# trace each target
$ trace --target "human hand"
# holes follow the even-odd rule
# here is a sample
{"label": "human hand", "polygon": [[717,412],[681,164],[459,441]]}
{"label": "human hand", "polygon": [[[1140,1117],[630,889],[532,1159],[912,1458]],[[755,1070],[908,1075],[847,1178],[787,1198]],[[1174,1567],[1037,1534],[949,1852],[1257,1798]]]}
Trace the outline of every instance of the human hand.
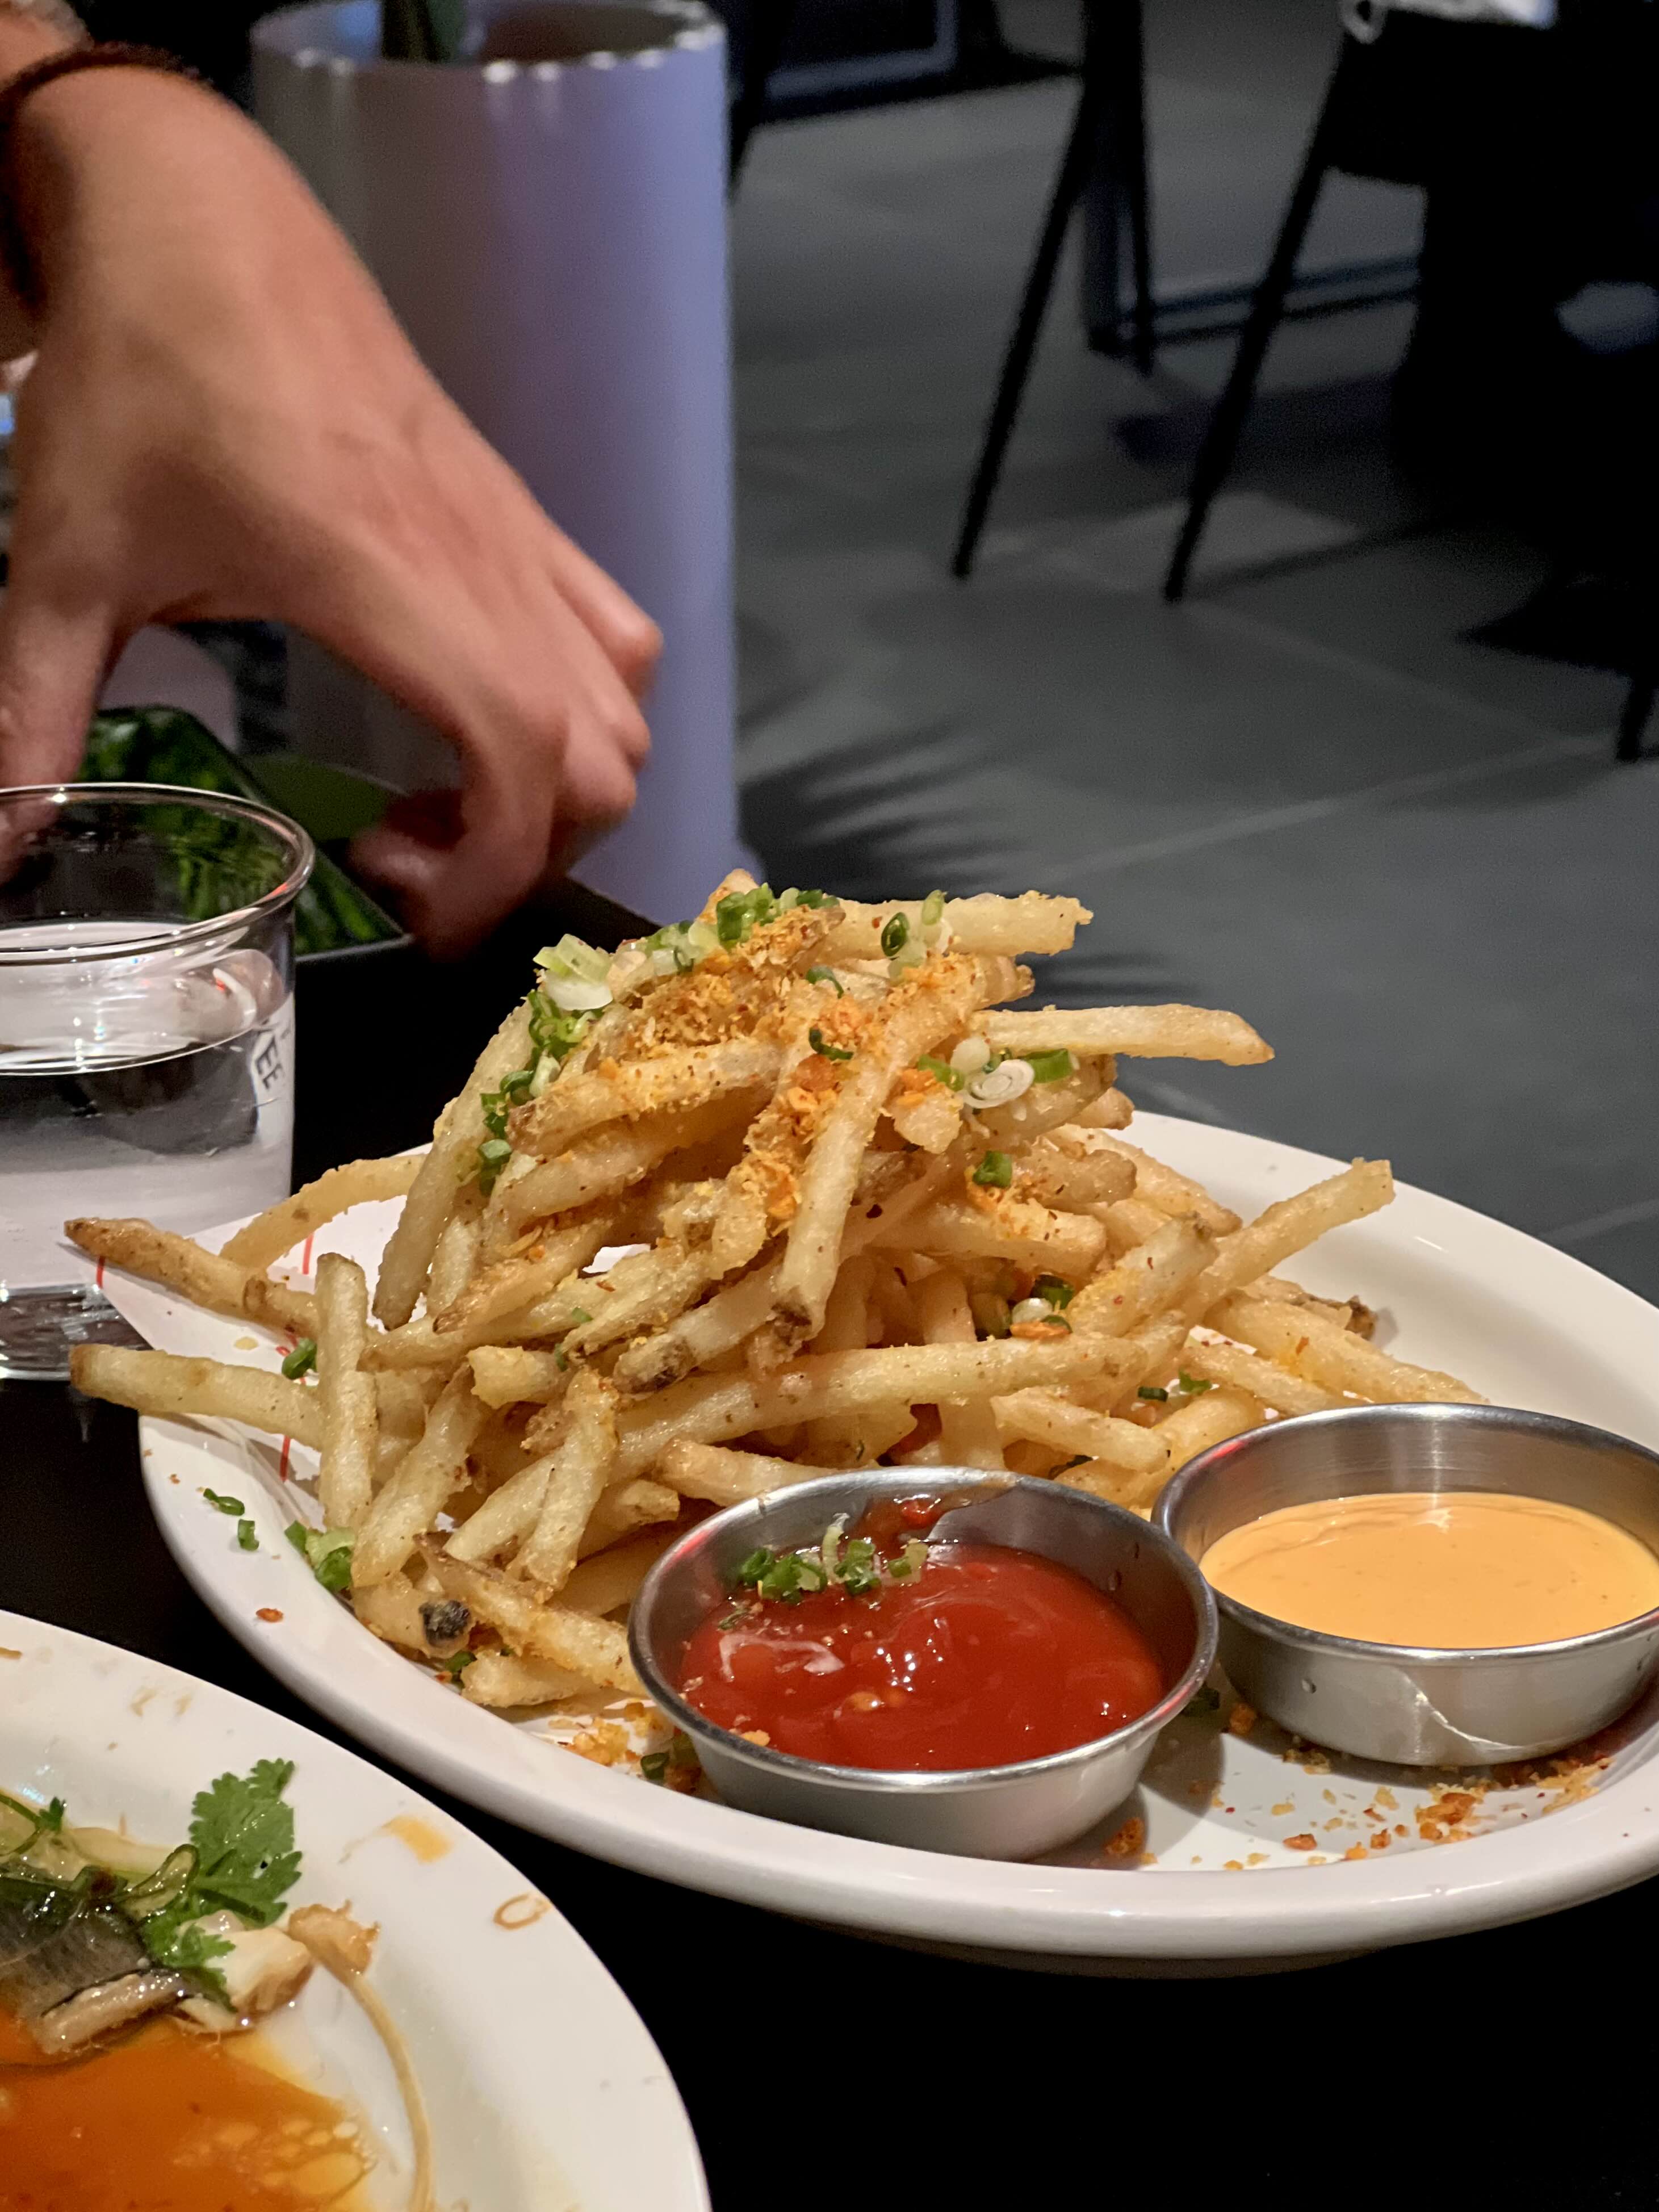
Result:
{"label": "human hand", "polygon": [[20,396],[13,461],[17,492],[9,587],[0,608],[0,784],[72,776],[105,669],[126,639],[147,622],[269,617],[294,625],[356,667],[450,740],[460,757],[459,791],[402,800],[354,848],[354,860],[397,896],[414,931],[434,951],[461,951],[630,807],[649,738],[639,708],[660,649],[656,628],[544,514],[520,480],[431,380],[343,238],[282,156],[228,105],[180,79],[125,70],[81,72],[40,88],[21,108],[14,167],[44,303],[33,331],[38,357]]}

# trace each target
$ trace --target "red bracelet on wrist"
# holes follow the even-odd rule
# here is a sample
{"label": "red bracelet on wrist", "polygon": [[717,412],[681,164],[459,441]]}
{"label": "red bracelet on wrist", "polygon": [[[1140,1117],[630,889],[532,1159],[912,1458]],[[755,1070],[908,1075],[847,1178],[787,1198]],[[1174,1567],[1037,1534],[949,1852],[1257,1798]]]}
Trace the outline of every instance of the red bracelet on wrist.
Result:
{"label": "red bracelet on wrist", "polygon": [[104,43],[71,47],[24,68],[0,87],[0,269],[19,301],[29,313],[38,312],[42,303],[39,275],[19,214],[17,181],[14,169],[15,125],[24,101],[48,84],[81,70],[135,67],[200,81],[198,73],[180,59],[162,49],[131,44]]}

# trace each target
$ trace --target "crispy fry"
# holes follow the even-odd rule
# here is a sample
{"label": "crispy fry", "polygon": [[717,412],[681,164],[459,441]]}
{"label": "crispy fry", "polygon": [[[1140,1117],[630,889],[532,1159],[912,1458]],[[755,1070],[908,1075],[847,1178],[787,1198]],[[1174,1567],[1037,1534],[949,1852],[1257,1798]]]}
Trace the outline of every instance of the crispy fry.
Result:
{"label": "crispy fry", "polygon": [[669,1242],[619,1260],[605,1278],[593,1280],[586,1309],[590,1317],[573,1327],[562,1347],[568,1357],[587,1356],[632,1334],[661,1327],[684,1311],[717,1276],[708,1246]]}
{"label": "crispy fry", "polygon": [[1168,1451],[1156,1433],[1124,1420],[1077,1405],[1057,1392],[1033,1389],[993,1400],[994,1418],[1005,1437],[1032,1439],[1061,1451],[1104,1462],[1117,1470],[1148,1473],[1167,1467]]}
{"label": "crispy fry", "polygon": [[611,1545],[577,1564],[560,1595],[574,1610],[597,1614],[610,1613],[629,1603],[658,1558],[678,1538],[678,1529],[672,1526],[651,1529]]}
{"label": "crispy fry", "polygon": [[1128,1127],[1133,1117],[1133,1103],[1120,1091],[1113,1087],[1105,1090],[1091,1103],[1074,1116],[1075,1122],[1081,1127],[1115,1131]]}
{"label": "crispy fry", "polygon": [[[542,1237],[522,1255],[499,1260],[472,1276],[446,1306],[434,1315],[434,1328],[439,1336],[495,1322],[552,1297],[566,1279],[590,1263],[603,1246],[616,1241],[618,1217],[615,1205],[599,1202],[565,1222],[550,1225]],[[580,1298],[573,1285],[567,1302],[574,1310]]]}
{"label": "crispy fry", "polygon": [[526,1171],[501,1178],[486,1210],[485,1244],[489,1258],[499,1259],[526,1224],[618,1194],[640,1182],[673,1153],[702,1143],[739,1121],[761,1102],[761,1090],[731,1091],[703,1105],[600,1127],[556,1158],[532,1163],[527,1155],[514,1156],[526,1162]]}
{"label": "crispy fry", "polygon": [[590,1677],[547,1662],[497,1651],[485,1651],[476,1654],[459,1679],[462,1695],[467,1702],[492,1709],[537,1706],[581,1693],[592,1687]]}
{"label": "crispy fry", "polygon": [[333,1253],[322,1255],[318,1262],[316,1297],[319,1319],[317,1373],[323,1428],[317,1493],[326,1528],[358,1529],[369,1512],[376,1459],[378,1407],[374,1377],[359,1371],[367,1334],[368,1289],[362,1270],[356,1262]]}
{"label": "crispy fry", "polygon": [[422,1292],[442,1230],[453,1208],[462,1176],[486,1134],[481,1102],[485,1092],[495,1091],[507,1076],[528,1061],[530,1051],[528,1012],[521,1005],[510,1013],[485,1048],[464,1088],[440,1117],[432,1142],[382,1259],[374,1303],[374,1316],[385,1328],[406,1323]]}
{"label": "crispy fry", "polygon": [[421,1610],[422,1594],[406,1575],[399,1574],[384,1583],[369,1587],[353,1587],[349,1594],[351,1605],[358,1620],[375,1636],[423,1656],[428,1648]]}
{"label": "crispy fry", "polygon": [[[1164,1443],[1168,1454],[1167,1474],[1174,1474],[1190,1459],[1232,1436],[1263,1423],[1267,1411],[1259,1400],[1240,1390],[1221,1388],[1190,1399],[1171,1412],[1152,1433]],[[1123,1502],[1143,1508],[1153,1504],[1166,1476],[1160,1473],[1138,1479],[1133,1491]]]}
{"label": "crispy fry", "polygon": [[426,1297],[428,1317],[434,1321],[462,1293],[478,1267],[483,1234],[483,1198],[478,1184],[474,1181],[465,1183],[455,1195],[453,1207],[439,1236],[427,1282]]}
{"label": "crispy fry", "polygon": [[[1090,911],[1073,899],[1028,892],[1013,898],[986,894],[945,901],[943,917],[946,943],[956,951],[987,954],[1050,954],[1071,949],[1077,928],[1093,919]],[[902,913],[914,932],[921,929],[921,901],[892,901],[872,906],[842,901],[842,921],[818,949],[823,960],[872,958],[879,953],[882,930],[896,914]]]}
{"label": "crispy fry", "polygon": [[872,1027],[846,1070],[828,1117],[820,1127],[799,1178],[798,1209],[790,1223],[778,1288],[779,1317],[799,1341],[817,1332],[837,1270],[844,1220],[855,1191],[860,1165],[896,1077],[936,1043],[958,1028],[972,1008],[976,979],[969,962],[946,960],[896,987],[884,1006],[881,1024]]}
{"label": "crispy fry", "polygon": [[1144,1151],[1106,1133],[1094,1140],[1132,1165],[1134,1171],[1133,1194],[1169,1216],[1189,1215],[1208,1233],[1218,1237],[1238,1230],[1241,1218],[1231,1209],[1218,1205],[1200,1184],[1152,1158]]}
{"label": "crispy fry", "polygon": [[1350,1168],[1264,1210],[1255,1220],[1220,1241],[1214,1259],[1186,1293],[1185,1307],[1194,1320],[1201,1320],[1218,1299],[1259,1276],[1273,1273],[1282,1262],[1334,1228],[1363,1218],[1388,1204],[1393,1196],[1392,1176],[1388,1163],[1356,1161]]}
{"label": "crispy fry", "polygon": [[1031,1087],[1006,1106],[978,1111],[975,1118],[976,1136],[984,1146],[1016,1152],[1050,1132],[1078,1121],[1099,1095],[1109,1079],[1109,1063],[1083,1061],[1069,1077]]}
{"label": "crispy fry", "polygon": [[775,1083],[780,1062],[779,1047],[766,1038],[750,1036],[668,1053],[625,1065],[611,1060],[587,1072],[567,1073],[536,1099],[514,1110],[508,1122],[514,1147],[550,1158],[595,1128],[617,1121],[703,1105],[717,1097]]}
{"label": "crispy fry", "polygon": [[1332,1392],[1352,1391],[1376,1402],[1485,1402],[1455,1376],[1404,1363],[1310,1310],[1270,1301],[1231,1297],[1216,1309],[1212,1325],[1257,1350],[1291,1372]]}
{"label": "crispy fry", "polygon": [[564,1440],[552,1457],[533,1528],[514,1561],[514,1568],[553,1592],[562,1589],[576,1564],[579,1545],[593,1509],[606,1486],[617,1449],[616,1393],[611,1385],[590,1370],[575,1376],[565,1402],[568,1425]]}
{"label": "crispy fry", "polygon": [[678,1518],[680,1503],[678,1494],[662,1483],[644,1478],[622,1480],[602,1494],[594,1508],[579,1547],[579,1559],[583,1562],[641,1529]]}
{"label": "crispy fry", "polygon": [[615,1380],[623,1389],[646,1391],[665,1387],[741,1343],[769,1319],[775,1307],[781,1258],[758,1267],[623,1352],[614,1369]]}
{"label": "crispy fry", "polygon": [[1137,1179],[1133,1163],[1105,1148],[1103,1139],[1063,1126],[1031,1145],[1017,1164],[1014,1187],[1019,1194],[1054,1208],[1067,1211],[1111,1205],[1133,1194]]}
{"label": "crispy fry", "polygon": [[477,1617],[497,1629],[518,1656],[547,1662],[617,1690],[641,1694],[643,1689],[628,1656],[626,1633],[616,1625],[566,1606],[531,1581],[452,1558],[427,1539],[427,1554],[445,1594],[467,1604]]}
{"label": "crispy fry", "polygon": [[1257,1064],[1273,1058],[1271,1048],[1237,1015],[1223,1011],[1169,1004],[1073,1010],[1051,1007],[1038,1012],[989,1013],[983,1021],[983,1034],[994,1048],[1010,1053],[1065,1048],[1080,1055],[1105,1054],[1134,1057],[1169,1057],[1221,1061],[1234,1066]]}
{"label": "crispy fry", "polygon": [[475,1393],[486,1407],[500,1407],[526,1401],[545,1404],[562,1397],[570,1380],[569,1364],[564,1354],[507,1345],[475,1346],[469,1357]]}
{"label": "crispy fry", "polygon": [[970,1194],[939,1200],[919,1216],[877,1237],[878,1246],[887,1247],[889,1242],[934,1256],[951,1255],[1000,1257],[1036,1273],[1053,1273],[1069,1281],[1081,1281],[1091,1273],[1105,1247],[1105,1231],[1087,1214],[1055,1212],[1013,1191],[974,1188]]}
{"label": "crispy fry", "polygon": [[1337,1390],[1327,1389],[1272,1359],[1233,1344],[1208,1341],[1191,1337],[1181,1355],[1182,1370],[1195,1378],[1245,1391],[1285,1417],[1338,1408],[1352,1401]]}
{"label": "crispy fry", "polygon": [[535,1527],[557,1452],[550,1450],[529,1460],[490,1494],[450,1534],[446,1548],[451,1556],[472,1562],[487,1562],[518,1546]]}
{"label": "crispy fry", "polygon": [[318,1448],[324,1433],[317,1392],[304,1384],[259,1369],[118,1346],[82,1345],[70,1350],[70,1380],[84,1395],[131,1407],[140,1413],[170,1419],[222,1418]]}
{"label": "crispy fry", "polygon": [[411,1187],[422,1165],[421,1157],[400,1155],[384,1158],[362,1159],[334,1168],[246,1224],[222,1247],[221,1256],[244,1267],[264,1270],[334,1218],[357,1205],[402,1197]]}
{"label": "crispy fry", "polygon": [[303,1334],[315,1334],[316,1312],[312,1295],[270,1281],[260,1272],[210,1252],[190,1239],[139,1219],[79,1218],[64,1222],[65,1235],[88,1255],[172,1289],[189,1302],[222,1314],[258,1320]]}
{"label": "crispy fry", "polygon": [[[1004,1463],[997,1420],[987,1397],[940,1400],[940,1445],[947,1463],[1000,1470]],[[918,1286],[915,1300],[924,1339],[929,1344],[975,1344],[978,1339],[962,1278],[951,1269],[939,1268]]]}
{"label": "crispy fry", "polygon": [[368,1586],[387,1580],[403,1567],[452,1494],[465,1479],[467,1454],[487,1412],[483,1403],[471,1394],[470,1374],[464,1369],[451,1378],[429,1414],[425,1429],[396,1473],[380,1491],[362,1528],[353,1555],[353,1583]]}
{"label": "crispy fry", "polygon": [[1119,1338],[1131,1334],[1166,1309],[1201,1275],[1214,1256],[1215,1243],[1194,1220],[1161,1220],[1148,1237],[1077,1293],[1066,1311],[1073,1330]]}
{"label": "crispy fry", "polygon": [[1058,1385],[1093,1376],[1109,1376],[1124,1361],[1119,1347],[1101,1339],[1079,1337],[1057,1344],[1006,1340],[964,1345],[914,1346],[801,1357],[788,1371],[760,1383],[745,1376],[695,1376],[621,1413],[617,1466],[625,1475],[645,1472],[671,1441],[718,1442],[792,1420],[812,1419],[886,1404],[935,1404],[944,1398],[997,1395],[1029,1385]]}
{"label": "crispy fry", "polygon": [[837,1470],[757,1453],[702,1444],[682,1440],[667,1445],[656,1463],[656,1472],[663,1481],[682,1495],[724,1505],[738,1503],[832,1473]]}

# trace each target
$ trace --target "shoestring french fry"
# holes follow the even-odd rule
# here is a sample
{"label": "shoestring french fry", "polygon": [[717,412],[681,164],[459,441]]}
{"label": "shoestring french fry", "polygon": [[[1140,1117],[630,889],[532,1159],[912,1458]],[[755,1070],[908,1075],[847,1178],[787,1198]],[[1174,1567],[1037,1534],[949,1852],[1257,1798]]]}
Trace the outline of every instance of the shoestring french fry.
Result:
{"label": "shoestring french fry", "polygon": [[244,1225],[223,1247],[220,1256],[252,1269],[264,1270],[334,1218],[357,1205],[405,1197],[423,1164],[419,1155],[403,1155],[361,1160],[335,1167]]}
{"label": "shoestring french fry", "polygon": [[604,1616],[629,1604],[653,1564],[679,1534],[677,1526],[653,1528],[616,1542],[578,1562],[560,1594],[564,1602],[577,1611]]}
{"label": "shoestring french fry", "polygon": [[[187,1237],[159,1228],[142,1219],[82,1218],[65,1221],[64,1234],[89,1256],[163,1285],[190,1303],[223,1315],[257,1319],[305,1334],[315,1334],[315,1307],[311,1295],[268,1280],[259,1271],[208,1251]],[[256,1312],[249,1299],[257,1291],[264,1300]]]}
{"label": "shoestring french fry", "polygon": [[[1054,954],[1072,949],[1077,928],[1092,920],[1091,911],[1073,899],[1029,892],[1012,898],[984,894],[943,902],[941,917],[943,940],[954,951],[985,954]],[[820,947],[820,957],[827,961],[872,957],[883,950],[883,936],[896,917],[902,915],[914,933],[922,929],[926,901],[898,901],[868,906],[848,901],[842,902],[842,921]]]}
{"label": "shoestring french fry", "polygon": [[1193,1218],[1158,1219],[1147,1237],[1082,1286],[1065,1310],[1072,1328],[1117,1338],[1127,1335],[1166,1310],[1207,1268],[1215,1254],[1215,1242]]}
{"label": "shoestring french fry", "polygon": [[767,1494],[773,1491],[833,1473],[836,1469],[758,1453],[681,1441],[668,1445],[656,1462],[656,1473],[665,1484],[684,1497],[705,1500],[724,1506]]}
{"label": "shoestring french fry", "polygon": [[[1000,1440],[992,1400],[979,1398],[944,1398],[939,1401],[941,1449],[949,1463],[995,1470],[1003,1466]],[[924,1340],[929,1344],[975,1344],[978,1334],[963,1280],[954,1270],[940,1267],[918,1285],[914,1300]]]}
{"label": "shoestring french fry", "polygon": [[1103,1149],[1128,1164],[1134,1172],[1130,1192],[1114,1192],[1113,1198],[1134,1196],[1170,1216],[1189,1215],[1211,1235],[1219,1237],[1239,1229],[1241,1218],[1233,1210],[1218,1205],[1200,1183],[1158,1161],[1143,1150],[1105,1132],[1095,1140]]}
{"label": "shoestring french fry", "polygon": [[465,1476],[468,1450],[485,1417],[486,1408],[472,1394],[469,1373],[461,1370],[449,1381],[428,1416],[426,1426],[394,1475],[380,1491],[358,1535],[352,1559],[353,1583],[368,1585],[388,1579],[400,1570]]}
{"label": "shoestring french fry", "polygon": [[1286,1417],[1336,1409],[1354,1401],[1339,1391],[1327,1389],[1272,1359],[1235,1343],[1207,1340],[1190,1336],[1180,1356],[1183,1373],[1200,1380],[1246,1392]]}
{"label": "shoestring french fry", "polygon": [[422,1292],[439,1239],[461,1188],[463,1166],[486,1138],[483,1098],[524,1062],[530,1051],[530,1017],[522,1005],[509,1014],[483,1050],[465,1087],[439,1118],[432,1142],[382,1258],[374,1302],[374,1317],[387,1329],[408,1322]]}
{"label": "shoestring french fry", "polygon": [[993,1047],[1012,1053],[1066,1050],[1075,1054],[1217,1060],[1233,1066],[1257,1064],[1273,1058],[1272,1050],[1248,1023],[1231,1012],[1180,1005],[1169,1005],[994,1013],[986,1018],[983,1032]]}
{"label": "shoestring french fry", "polygon": [[1146,1474],[1167,1467],[1168,1450],[1156,1433],[1112,1416],[1080,1406],[1056,1392],[1032,1389],[1000,1397],[990,1402],[995,1423],[1006,1437],[1040,1442],[1064,1453],[1105,1462],[1116,1468]]}
{"label": "shoestring french fry", "polygon": [[1309,1310],[1260,1299],[1233,1297],[1216,1309],[1212,1325],[1287,1368],[1331,1391],[1351,1391],[1377,1402],[1485,1402],[1454,1376],[1403,1362]]}
{"label": "shoestring french fry", "polygon": [[[708,1510],[831,1471],[878,1462],[1012,1468],[1148,1512],[1169,1474],[1199,1450],[1255,1424],[1344,1403],[1474,1398],[1456,1378],[1398,1360],[1370,1343],[1370,1309],[1309,1291],[1276,1272],[1326,1233],[1389,1202],[1387,1164],[1358,1162],[1245,1222],[1198,1182],[1120,1135],[1134,1110],[1117,1084],[1119,1058],[1174,1055],[1249,1067],[1270,1050],[1238,1015],[1189,1006],[1032,1009],[1030,957],[1066,951],[1086,910],[1042,894],[856,903],[769,888],[736,871],[694,918],[605,953],[566,937],[538,956],[535,987],[492,1036],[421,1159],[353,1162],[256,1218],[217,1255],[139,1221],[70,1224],[79,1246],[214,1311],[314,1340],[315,1382],[252,1368],[89,1346],[74,1354],[80,1388],[149,1413],[234,1419],[320,1452],[317,1500],[326,1528],[354,1534],[345,1598],[364,1627],[495,1711],[638,1695],[620,1615],[667,1544]],[[373,1292],[349,1260],[323,1253],[313,1295],[268,1271],[351,1206],[403,1197]]]}
{"label": "shoestring french fry", "polygon": [[323,1424],[317,1491],[324,1522],[327,1528],[357,1530],[370,1510],[376,1462],[378,1403],[374,1377],[360,1370],[367,1334],[368,1290],[362,1269],[353,1261],[331,1252],[319,1258],[316,1274],[318,1325],[316,1369]]}
{"label": "shoestring french fry", "polygon": [[317,1391],[299,1382],[253,1367],[113,1346],[81,1345],[70,1350],[70,1380],[82,1393],[163,1419],[217,1418],[231,1419],[269,1434],[289,1437],[314,1449],[321,1447],[323,1427]]}
{"label": "shoestring french fry", "polygon": [[578,1547],[594,1506],[605,1488],[617,1453],[616,1391],[590,1368],[576,1375],[565,1404],[568,1425],[563,1442],[551,1458],[534,1526],[513,1560],[513,1569],[555,1593],[564,1588],[577,1562]]}

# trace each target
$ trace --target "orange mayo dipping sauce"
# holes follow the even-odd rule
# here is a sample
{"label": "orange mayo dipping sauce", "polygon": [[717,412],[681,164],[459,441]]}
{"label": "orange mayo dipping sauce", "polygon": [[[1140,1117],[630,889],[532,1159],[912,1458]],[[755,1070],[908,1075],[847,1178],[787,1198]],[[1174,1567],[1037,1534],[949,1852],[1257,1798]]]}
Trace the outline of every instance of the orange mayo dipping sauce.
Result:
{"label": "orange mayo dipping sauce", "polygon": [[1610,1627],[1659,1607],[1659,1559],[1638,1538],[1582,1509],[1531,1496],[1481,1492],[1387,1492],[1318,1500],[1273,1511],[1229,1532],[1204,1553],[1201,1570],[1216,1591],[1257,1611],[1296,1626],[1359,1640],[1439,1648],[1491,1648],[1552,1641]]}

